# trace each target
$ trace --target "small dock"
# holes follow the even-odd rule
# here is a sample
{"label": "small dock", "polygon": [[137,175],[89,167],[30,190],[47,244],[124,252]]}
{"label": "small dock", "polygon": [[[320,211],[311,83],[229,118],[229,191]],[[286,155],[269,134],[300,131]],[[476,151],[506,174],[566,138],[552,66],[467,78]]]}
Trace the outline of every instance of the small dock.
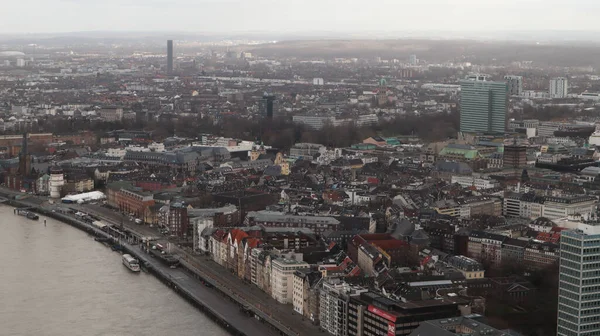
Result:
{"label": "small dock", "polygon": [[39,216],[35,213],[32,211],[29,210],[32,208],[17,208],[15,209],[14,210],[14,214],[26,217],[27,218],[33,220],[38,220],[39,218]]}

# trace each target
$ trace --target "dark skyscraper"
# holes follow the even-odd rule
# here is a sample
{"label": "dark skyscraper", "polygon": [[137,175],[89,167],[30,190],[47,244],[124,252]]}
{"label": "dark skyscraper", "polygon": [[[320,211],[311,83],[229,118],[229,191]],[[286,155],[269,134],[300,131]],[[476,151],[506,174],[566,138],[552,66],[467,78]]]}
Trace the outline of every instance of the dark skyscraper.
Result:
{"label": "dark skyscraper", "polygon": [[272,119],[274,114],[274,106],[275,96],[271,94],[265,92],[262,99],[259,104],[260,112],[262,115],[270,119]]}
{"label": "dark skyscraper", "polygon": [[173,40],[167,40],[167,73],[170,74],[173,72]]}

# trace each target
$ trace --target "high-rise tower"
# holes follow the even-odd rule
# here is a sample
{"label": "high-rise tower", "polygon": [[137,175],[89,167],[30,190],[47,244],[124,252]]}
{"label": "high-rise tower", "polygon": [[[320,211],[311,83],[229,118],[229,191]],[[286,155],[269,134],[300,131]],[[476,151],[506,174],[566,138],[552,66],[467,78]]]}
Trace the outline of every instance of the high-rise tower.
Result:
{"label": "high-rise tower", "polygon": [[460,116],[460,131],[467,133],[489,133],[504,134],[506,126],[506,119],[508,103],[507,92],[508,88],[506,82],[501,82],[489,81],[487,77],[482,75],[469,76],[466,80],[460,81],[461,91]]}
{"label": "high-rise tower", "polygon": [[508,94],[511,96],[518,96],[522,95],[523,89],[523,77],[521,76],[508,75],[503,77],[507,83],[508,87]]}
{"label": "high-rise tower", "polygon": [[550,98],[566,98],[568,94],[568,79],[564,77],[557,77],[559,78],[554,78],[550,80],[549,90]]}
{"label": "high-rise tower", "polygon": [[560,253],[557,336],[579,336],[600,334],[600,322],[598,313],[600,308],[600,223],[586,224],[581,223],[576,230],[566,230],[561,232]]}
{"label": "high-rise tower", "polygon": [[274,115],[274,106],[275,96],[272,94],[265,92],[260,102],[259,103],[259,107],[261,115],[269,119],[272,119]]}
{"label": "high-rise tower", "polygon": [[168,74],[172,74],[173,70],[173,40],[167,40],[167,72]]}

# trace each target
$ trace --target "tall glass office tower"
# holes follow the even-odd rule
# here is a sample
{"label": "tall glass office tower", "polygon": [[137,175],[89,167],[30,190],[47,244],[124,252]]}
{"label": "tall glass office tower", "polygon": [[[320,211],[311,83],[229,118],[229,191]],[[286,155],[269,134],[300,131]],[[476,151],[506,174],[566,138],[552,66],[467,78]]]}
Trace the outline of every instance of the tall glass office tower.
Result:
{"label": "tall glass office tower", "polygon": [[600,223],[594,224],[580,224],[577,230],[570,230],[561,232],[560,255],[560,270],[559,279],[557,336],[585,336],[600,335]]}
{"label": "tall glass office tower", "polygon": [[470,76],[465,80],[460,81],[461,90],[460,119],[460,131],[467,133],[494,133],[501,134],[505,133],[508,101],[508,86],[506,82],[502,82],[488,81],[486,76],[477,75]]}

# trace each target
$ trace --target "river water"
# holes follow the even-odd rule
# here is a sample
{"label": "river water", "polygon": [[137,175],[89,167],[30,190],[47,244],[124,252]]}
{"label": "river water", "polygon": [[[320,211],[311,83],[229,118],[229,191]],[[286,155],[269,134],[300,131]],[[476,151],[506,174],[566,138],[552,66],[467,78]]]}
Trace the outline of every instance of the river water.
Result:
{"label": "river water", "polygon": [[13,208],[0,205],[0,335],[5,336],[110,336],[131,335],[224,336],[229,334],[152,276],[146,273],[134,274],[121,264],[121,255],[94,241],[91,236],[68,225],[49,218],[45,227],[43,216],[36,222],[13,214]]}

